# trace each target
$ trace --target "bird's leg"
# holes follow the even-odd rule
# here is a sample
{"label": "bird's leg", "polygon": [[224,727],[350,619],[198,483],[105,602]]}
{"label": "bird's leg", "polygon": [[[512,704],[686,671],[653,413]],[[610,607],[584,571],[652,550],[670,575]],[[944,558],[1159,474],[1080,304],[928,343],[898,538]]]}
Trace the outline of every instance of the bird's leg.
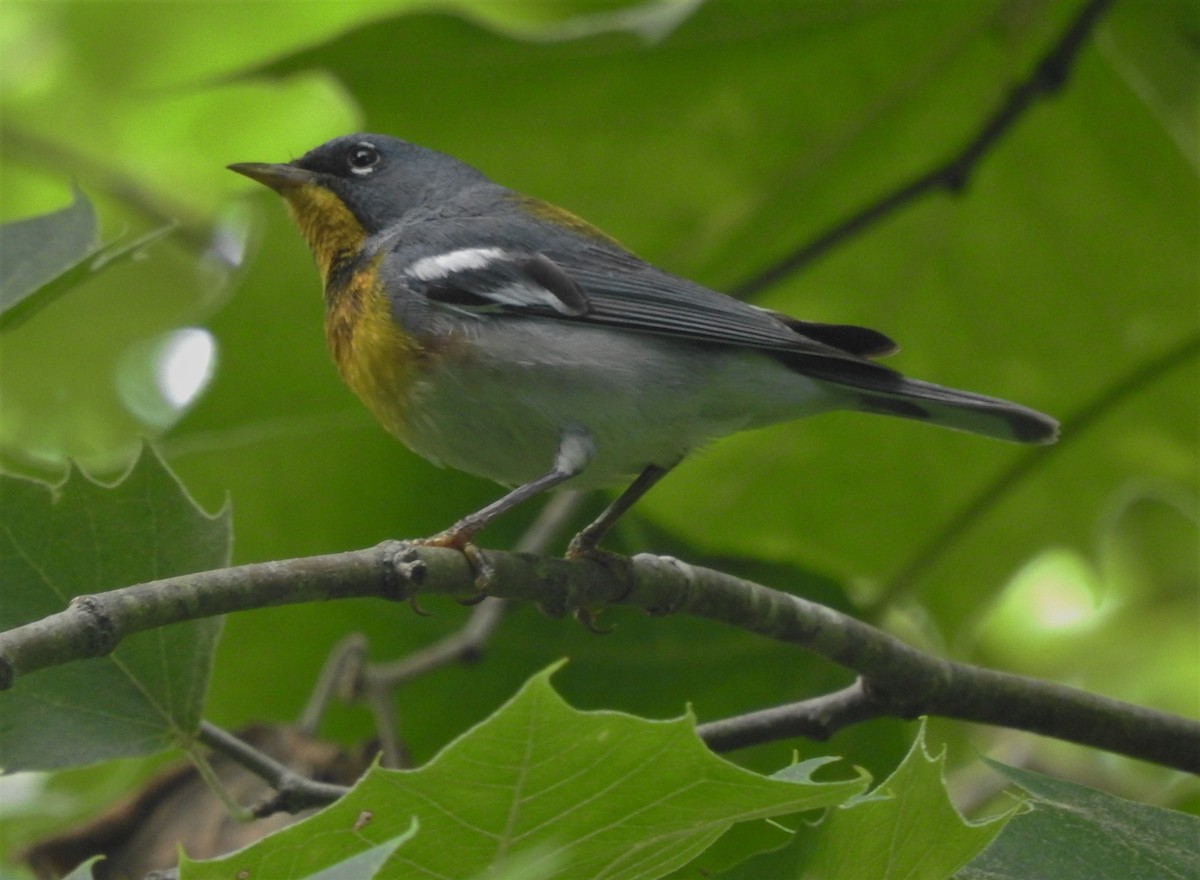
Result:
{"label": "bird's leg", "polygon": [[[628,577],[629,560],[625,557],[598,548],[598,544],[621,516],[628,510],[669,471],[669,467],[651,465],[646,467],[632,483],[591,523],[578,533],[570,542],[565,555],[569,560],[585,557],[601,562],[615,572],[625,572]],[[598,628],[593,612],[586,608],[580,608],[575,613],[576,618],[591,632],[601,634],[610,630]]]}
{"label": "bird's leg", "polygon": [[476,575],[476,586],[482,592],[494,575],[493,569],[473,540],[474,536],[499,516],[528,499],[560,484],[582,472],[593,459],[596,451],[592,438],[584,429],[577,428],[565,430],[560,439],[553,467],[550,471],[520,486],[483,508],[464,517],[441,533],[412,542],[423,545],[455,548],[462,551]]}
{"label": "bird's leg", "polygon": [[620,517],[627,511],[669,471],[670,467],[649,465],[639,475],[593,522],[580,531],[571,541],[566,552],[567,559],[596,554],[599,543]]}

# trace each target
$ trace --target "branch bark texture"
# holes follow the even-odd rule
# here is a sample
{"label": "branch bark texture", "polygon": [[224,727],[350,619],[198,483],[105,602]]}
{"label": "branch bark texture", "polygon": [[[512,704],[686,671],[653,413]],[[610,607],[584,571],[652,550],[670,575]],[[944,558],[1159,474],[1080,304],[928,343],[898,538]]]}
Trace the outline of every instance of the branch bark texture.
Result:
{"label": "branch bark texture", "polygon": [[[826,697],[828,715],[813,728],[818,736],[857,720],[884,715],[908,718],[926,714],[1013,728],[1062,739],[1193,772],[1200,772],[1200,723],[1065,686],[926,655],[871,625],[799,597],[671,558],[647,555],[577,562],[517,553],[487,552],[497,575],[488,592],[495,597],[532,602],[555,615],[607,605],[636,607],[653,614],[682,613],[711,619],[801,647],[858,673],[857,691]],[[475,575],[458,551],[388,542],[366,550],[228,568],[156,581],[75,599],[65,611],[0,634],[0,687],[9,688],[17,678],[47,667],[106,654],[129,635],[180,621],[274,605],[363,597],[403,601],[422,593],[472,596]],[[749,733],[741,721],[741,732],[722,731],[726,748],[777,737]],[[795,723],[786,735],[812,732]],[[721,739],[710,727],[710,742]]]}

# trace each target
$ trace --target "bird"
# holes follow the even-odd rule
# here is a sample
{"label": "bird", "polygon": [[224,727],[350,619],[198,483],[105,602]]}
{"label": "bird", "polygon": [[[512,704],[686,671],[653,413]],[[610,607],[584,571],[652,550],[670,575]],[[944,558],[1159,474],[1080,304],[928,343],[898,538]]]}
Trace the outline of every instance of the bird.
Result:
{"label": "bird", "polygon": [[626,486],[602,513],[569,542],[568,558],[601,552],[597,545],[623,513],[688,454],[727,435],[838,409],[900,417],[1018,443],[1047,444],[1057,439],[1058,422],[1043,413],[1008,401],[910,378],[876,361],[898,349],[887,335],[864,327],[806,321],[754,305],[669,273],[641,259],[610,236],[567,210],[495,183],[473,166],[444,153],[394,137],[357,132],[329,141],[286,163],[236,163],[227,167],[278,192],[312,253],[323,284],[326,341],[339,373],[384,428],[425,459],[500,483],[510,491],[420,543],[459,548],[481,569],[486,567],[474,537],[503,513],[548,489]]}

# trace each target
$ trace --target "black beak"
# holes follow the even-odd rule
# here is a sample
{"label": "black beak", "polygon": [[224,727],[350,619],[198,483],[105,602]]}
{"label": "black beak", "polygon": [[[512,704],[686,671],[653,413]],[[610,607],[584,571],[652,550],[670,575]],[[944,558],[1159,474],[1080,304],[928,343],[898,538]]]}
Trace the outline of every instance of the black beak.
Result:
{"label": "black beak", "polygon": [[280,193],[289,189],[313,183],[317,177],[314,173],[285,163],[237,163],[227,166],[230,170],[248,177]]}

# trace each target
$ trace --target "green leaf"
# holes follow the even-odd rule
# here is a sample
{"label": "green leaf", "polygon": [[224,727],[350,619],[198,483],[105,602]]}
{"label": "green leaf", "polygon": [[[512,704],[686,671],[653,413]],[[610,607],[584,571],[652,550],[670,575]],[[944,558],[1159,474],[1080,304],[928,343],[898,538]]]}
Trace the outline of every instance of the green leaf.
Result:
{"label": "green leaf", "polygon": [[[197,507],[156,454],[147,449],[119,483],[104,487],[75,470],[57,487],[10,476],[0,476],[0,579],[5,593],[0,608],[0,628],[9,629],[62,610],[72,597],[227,564],[231,537],[228,511],[210,517]],[[219,625],[219,620],[200,620],[130,636],[108,656],[57,667],[19,678],[11,691],[0,694],[0,763],[6,770],[59,768],[155,752],[192,733],[198,724]]]}
{"label": "green leaf", "polygon": [[1196,124],[1195,95],[1196,85],[1200,80],[1200,59],[1194,43],[1195,7],[1187,0],[1160,0],[1154,3],[1131,4],[1124,14],[1114,19],[1109,38],[1100,47],[1108,61],[1178,145],[1181,154],[1195,165],[1200,157],[1200,128]]}
{"label": "green leaf", "polygon": [[63,209],[44,215],[0,225],[0,314],[6,313],[45,285],[94,253],[99,246],[96,216],[90,202],[80,190],[75,189],[72,203]]}
{"label": "green leaf", "polygon": [[95,212],[85,193],[75,188],[72,204],[63,209],[44,215],[0,225],[0,330],[9,330],[23,323],[58,297],[85,282],[93,275],[143,254],[144,250],[173,230],[173,225],[161,226],[129,242],[116,242],[104,247],[100,246]]}
{"label": "green leaf", "polygon": [[1033,796],[1032,809],[1011,821],[991,846],[957,875],[960,880],[1096,880],[1101,877],[1128,880],[1187,880],[1200,876],[1200,819],[1187,814],[1135,802],[1049,776],[985,759],[988,764]]}
{"label": "green leaf", "polygon": [[976,823],[965,821],[949,800],[943,778],[944,753],[934,758],[926,752],[923,725],[908,755],[893,774],[868,795],[854,799],[831,811],[823,823],[801,826],[787,846],[748,860],[719,876],[723,880],[834,878],[843,880],[941,880],[969,862],[994,839],[1014,811]]}
{"label": "green leaf", "polygon": [[[1017,573],[979,627],[979,639],[991,663],[1012,672],[1072,681],[1075,686],[1102,693],[1120,693],[1126,700],[1187,716],[1200,714],[1200,694],[1194,673],[1197,645],[1195,620],[1200,619],[1200,554],[1200,500],[1192,491],[1171,485],[1133,484],[1111,500],[1111,506],[1097,530],[1093,554],[1066,547],[1046,550]],[[1111,648],[1118,643],[1154,646],[1138,652],[1138,663],[1129,663],[1130,652]],[[1082,667],[1078,658],[1090,658]]]}
{"label": "green leaf", "polygon": [[[383,842],[375,845],[364,844],[344,857],[323,867],[314,870],[306,852],[304,858],[294,858],[289,866],[270,875],[273,880],[369,880],[380,876],[380,871],[391,856],[418,833],[419,823],[414,819],[405,830]],[[184,855],[180,860],[179,871],[180,880],[186,880],[198,876],[196,870],[205,871],[205,863],[194,862]]]}
{"label": "green leaf", "polygon": [[557,871],[562,862],[562,853],[549,853],[544,850],[532,850],[507,859],[502,866],[494,869],[490,867],[475,875],[473,880],[550,880],[557,875]]}
{"label": "green leaf", "polygon": [[146,249],[173,231],[174,225],[169,224],[157,228],[130,241],[118,241],[91,253],[86,257],[36,289],[9,310],[0,313],[0,330],[9,330],[22,324],[43,308],[64,294],[81,285],[102,272],[145,254]]}
{"label": "green leaf", "polygon": [[[694,735],[692,718],[657,723],[614,712],[579,712],[570,707],[551,689],[550,670],[535,676],[507,705],[445,749],[425,767],[412,771],[372,770],[347,796],[325,811],[228,858],[196,865],[193,878],[282,877],[303,843],[307,867],[313,868],[395,834],[416,816],[423,830],[379,876],[395,878],[466,877],[519,860],[532,877],[626,880],[660,877],[690,860],[735,822],[820,808],[841,802],[864,788],[862,778],[827,783],[785,782],[766,778],[737,767],[710,753]],[[537,872],[546,862],[555,865],[547,874]]]}
{"label": "green leaf", "polygon": [[[419,824],[414,819],[408,829],[400,835],[349,857],[314,873],[299,875],[314,880],[365,880],[379,876],[379,872],[387,861],[401,845],[411,840],[418,830]],[[188,875],[185,870],[181,870],[181,877],[185,880]]]}

